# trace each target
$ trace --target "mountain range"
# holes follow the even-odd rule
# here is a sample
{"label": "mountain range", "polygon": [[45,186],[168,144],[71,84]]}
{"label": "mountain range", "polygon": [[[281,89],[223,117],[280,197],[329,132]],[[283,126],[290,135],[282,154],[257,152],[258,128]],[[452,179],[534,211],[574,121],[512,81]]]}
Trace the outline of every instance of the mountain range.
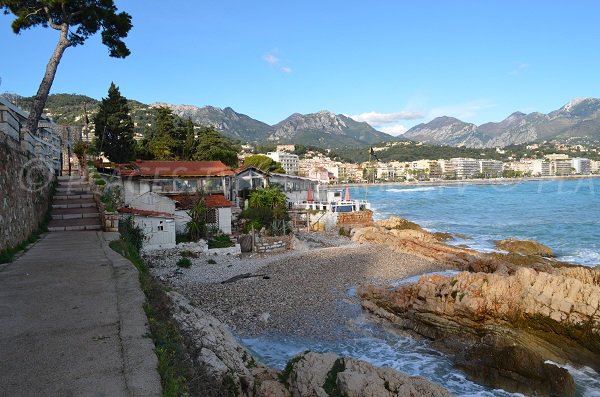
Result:
{"label": "mountain range", "polygon": [[361,147],[385,141],[395,140],[391,135],[378,131],[365,122],[358,122],[344,115],[333,113],[325,110],[314,113],[306,114],[295,113],[278,123],[272,126],[235,111],[229,107],[222,109],[210,106],[200,107],[185,105],[173,105],[162,103],[156,103],[151,106],[166,106],[172,109],[173,113],[183,118],[190,118],[194,123],[202,125],[211,125],[224,134],[232,138],[248,142],[265,143],[295,143],[333,149],[343,147]]}
{"label": "mountain range", "polygon": [[474,148],[481,148],[504,147],[510,145],[521,144],[552,139],[563,140],[576,137],[581,137],[600,140],[600,99],[594,98],[577,98],[559,109],[547,114],[536,112],[527,114],[520,112],[516,112],[500,122],[490,122],[478,126],[471,123],[467,123],[455,118],[445,116],[436,118],[429,122],[417,125],[407,131],[403,136],[408,139],[431,144],[462,146]]}
{"label": "mountain range", "polygon": [[[580,98],[572,101],[559,109],[547,114],[537,112],[529,113],[516,112],[499,122],[490,122],[478,126],[452,117],[443,116],[415,126],[398,138],[377,130],[365,122],[358,122],[349,117],[324,110],[315,113],[303,114],[295,113],[278,123],[270,125],[238,112],[229,107],[223,109],[211,106],[174,105],[163,103],[146,104],[133,100],[128,101],[137,131],[142,133],[153,122],[153,112],[156,107],[166,106],[172,109],[173,113],[185,119],[190,118],[195,124],[212,126],[228,137],[247,143],[292,143],[316,146],[329,149],[356,148],[374,145],[381,142],[406,139],[430,144],[474,148],[490,148],[555,139],[560,140],[581,137],[600,142],[600,98]],[[89,118],[97,111],[100,101],[83,95],[67,94],[53,94],[48,99],[45,111],[60,124],[83,124],[85,102]],[[32,98],[4,94],[26,110],[31,106]]]}

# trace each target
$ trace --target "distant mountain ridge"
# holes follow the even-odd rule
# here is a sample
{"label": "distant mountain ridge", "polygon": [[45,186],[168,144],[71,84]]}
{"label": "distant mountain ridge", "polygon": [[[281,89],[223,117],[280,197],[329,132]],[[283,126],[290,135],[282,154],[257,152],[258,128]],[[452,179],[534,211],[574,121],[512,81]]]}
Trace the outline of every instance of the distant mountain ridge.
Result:
{"label": "distant mountain ridge", "polygon": [[[403,135],[395,137],[377,130],[365,122],[358,122],[347,116],[326,111],[306,114],[295,113],[278,123],[270,125],[238,112],[229,107],[223,109],[212,106],[175,105],[163,103],[146,104],[133,100],[128,100],[137,132],[143,132],[145,128],[151,125],[154,108],[164,106],[171,108],[175,114],[183,118],[188,118],[200,125],[211,125],[226,136],[243,142],[254,143],[293,143],[316,146],[328,149],[355,148],[373,145],[381,142],[406,139],[430,144],[474,148],[494,148],[553,139],[564,140],[574,137],[582,137],[600,141],[600,98],[579,98],[571,101],[559,109],[546,114],[537,112],[529,113],[515,112],[500,122],[490,122],[478,126],[452,117],[443,116],[413,127]],[[49,96],[45,111],[59,123],[69,125],[82,124],[84,119],[84,102],[90,121],[98,110],[99,101],[83,95],[69,94],[54,94]],[[3,94],[26,110],[31,106],[32,98],[9,94]]]}
{"label": "distant mountain ridge", "polygon": [[446,116],[436,118],[428,123],[422,123],[408,130],[403,136],[408,139],[431,144],[483,148],[502,147],[552,139],[562,140],[573,137],[586,137],[600,140],[600,99],[594,98],[578,98],[571,101],[559,109],[547,114],[536,112],[528,114],[516,112],[500,122],[496,123],[492,122],[483,124],[479,126]]}

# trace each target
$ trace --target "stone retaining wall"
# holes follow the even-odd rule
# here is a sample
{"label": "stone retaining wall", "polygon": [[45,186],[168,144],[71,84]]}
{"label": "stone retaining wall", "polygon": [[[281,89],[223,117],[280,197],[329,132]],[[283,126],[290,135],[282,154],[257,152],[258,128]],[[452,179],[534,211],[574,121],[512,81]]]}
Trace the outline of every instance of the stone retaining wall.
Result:
{"label": "stone retaining wall", "polygon": [[53,173],[48,169],[46,164],[38,160],[30,154],[23,151],[18,144],[6,135],[0,132],[0,251],[14,247],[28,238],[42,223],[48,210],[50,193],[54,179]]}
{"label": "stone retaining wall", "polygon": [[373,221],[373,212],[369,210],[365,210],[363,211],[347,213],[337,213],[337,225],[370,225]]}
{"label": "stone retaining wall", "polygon": [[287,236],[265,237],[257,237],[255,243],[255,252],[260,253],[269,253],[278,252],[286,250],[290,248],[291,240],[291,235]]}

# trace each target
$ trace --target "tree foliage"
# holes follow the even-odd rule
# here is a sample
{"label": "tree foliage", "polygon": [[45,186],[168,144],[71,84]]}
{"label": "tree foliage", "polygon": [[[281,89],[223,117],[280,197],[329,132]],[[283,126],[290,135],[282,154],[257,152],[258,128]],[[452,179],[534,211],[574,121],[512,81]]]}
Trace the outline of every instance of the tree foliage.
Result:
{"label": "tree foliage", "polygon": [[265,155],[258,154],[246,157],[243,162],[243,166],[254,166],[264,171],[269,172],[281,173],[285,173],[285,171],[280,163],[275,161],[269,157]]}
{"label": "tree foliage", "polygon": [[263,227],[269,229],[273,226],[273,221],[287,221],[289,218],[287,208],[287,198],[284,192],[277,187],[271,186],[263,189],[257,189],[250,194],[249,201],[249,207],[242,212],[241,217],[247,220],[246,227],[246,232],[251,228],[260,230]]}
{"label": "tree foliage", "polygon": [[128,33],[132,27],[131,16],[124,12],[118,13],[113,0],[0,0],[0,9],[7,15],[12,13],[15,17],[11,26],[14,33],[19,34],[24,30],[38,26],[49,27],[60,32],[59,38],[35,97],[32,108],[27,121],[27,131],[35,132],[62,56],[67,48],[83,44],[89,37],[100,31],[102,43],[107,46],[111,57],[123,58],[129,55],[130,51],[122,40]]}
{"label": "tree foliage", "polygon": [[130,115],[127,99],[121,95],[119,88],[112,82],[107,97],[102,99],[98,113],[94,117],[96,144],[98,151],[103,152],[110,161],[118,163],[123,163],[133,159],[135,143],[133,137],[134,124]]}
{"label": "tree foliage", "polygon": [[203,127],[198,134],[196,149],[192,159],[200,161],[204,160],[208,161],[213,160],[213,161],[217,160],[222,162],[228,166],[233,167],[237,166],[238,161],[237,154],[238,150],[231,140],[222,136],[212,127]]}

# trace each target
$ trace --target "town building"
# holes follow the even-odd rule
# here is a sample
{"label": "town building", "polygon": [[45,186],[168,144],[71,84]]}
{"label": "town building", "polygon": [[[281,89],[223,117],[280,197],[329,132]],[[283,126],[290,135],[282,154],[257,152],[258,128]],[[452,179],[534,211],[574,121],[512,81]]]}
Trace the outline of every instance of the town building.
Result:
{"label": "town building", "polygon": [[173,161],[139,160],[117,167],[117,173],[121,178],[125,203],[149,191],[165,195],[177,195],[202,191],[205,195],[216,194],[223,194],[228,200],[230,192],[229,186],[231,177],[234,173],[220,161]]}
{"label": "town building", "polygon": [[268,152],[266,155],[275,161],[280,163],[287,174],[293,175],[297,175],[299,171],[299,159],[298,155],[285,152],[281,152],[277,151],[278,152]]}
{"label": "town building", "polygon": [[[186,213],[198,200],[197,192],[202,192],[208,209],[207,216],[212,220],[209,224],[227,234],[231,233],[231,208],[233,204],[230,200],[233,171],[219,161],[138,161],[120,166],[116,170],[120,178],[125,208],[148,210],[147,206],[143,205],[139,207],[139,198],[150,193],[157,194],[170,200],[177,211],[173,210],[173,218],[176,222],[174,229],[181,233],[189,218]],[[165,211],[154,209],[159,212],[164,213]]]}
{"label": "town building", "polygon": [[168,198],[149,191],[132,198],[127,206],[119,209],[119,212],[123,214],[132,214],[135,225],[141,228],[145,236],[143,247],[147,249],[162,249],[175,247],[176,243],[175,202]]}
{"label": "town building", "polygon": [[543,176],[541,177],[551,176],[550,162],[545,160],[537,159],[532,161],[532,176]]}
{"label": "town building", "polygon": [[451,176],[454,175],[458,179],[467,179],[472,178],[477,175],[480,171],[480,165],[478,160],[470,158],[452,158],[446,162],[446,169],[445,173]]}
{"label": "town building", "polygon": [[573,174],[572,163],[570,159],[562,159],[550,161],[550,174],[554,176],[565,176]]}
{"label": "town building", "polygon": [[590,175],[591,171],[591,163],[589,159],[585,158],[573,158],[571,161],[571,165],[574,170],[574,173],[580,175]]}
{"label": "town building", "polygon": [[276,151],[279,152],[288,152],[290,153],[295,151],[295,145],[293,144],[280,144],[276,146]]}
{"label": "town building", "polygon": [[502,176],[503,166],[503,162],[496,160],[485,159],[481,159],[483,160],[479,160],[479,172],[483,177],[488,178],[497,178]]}

